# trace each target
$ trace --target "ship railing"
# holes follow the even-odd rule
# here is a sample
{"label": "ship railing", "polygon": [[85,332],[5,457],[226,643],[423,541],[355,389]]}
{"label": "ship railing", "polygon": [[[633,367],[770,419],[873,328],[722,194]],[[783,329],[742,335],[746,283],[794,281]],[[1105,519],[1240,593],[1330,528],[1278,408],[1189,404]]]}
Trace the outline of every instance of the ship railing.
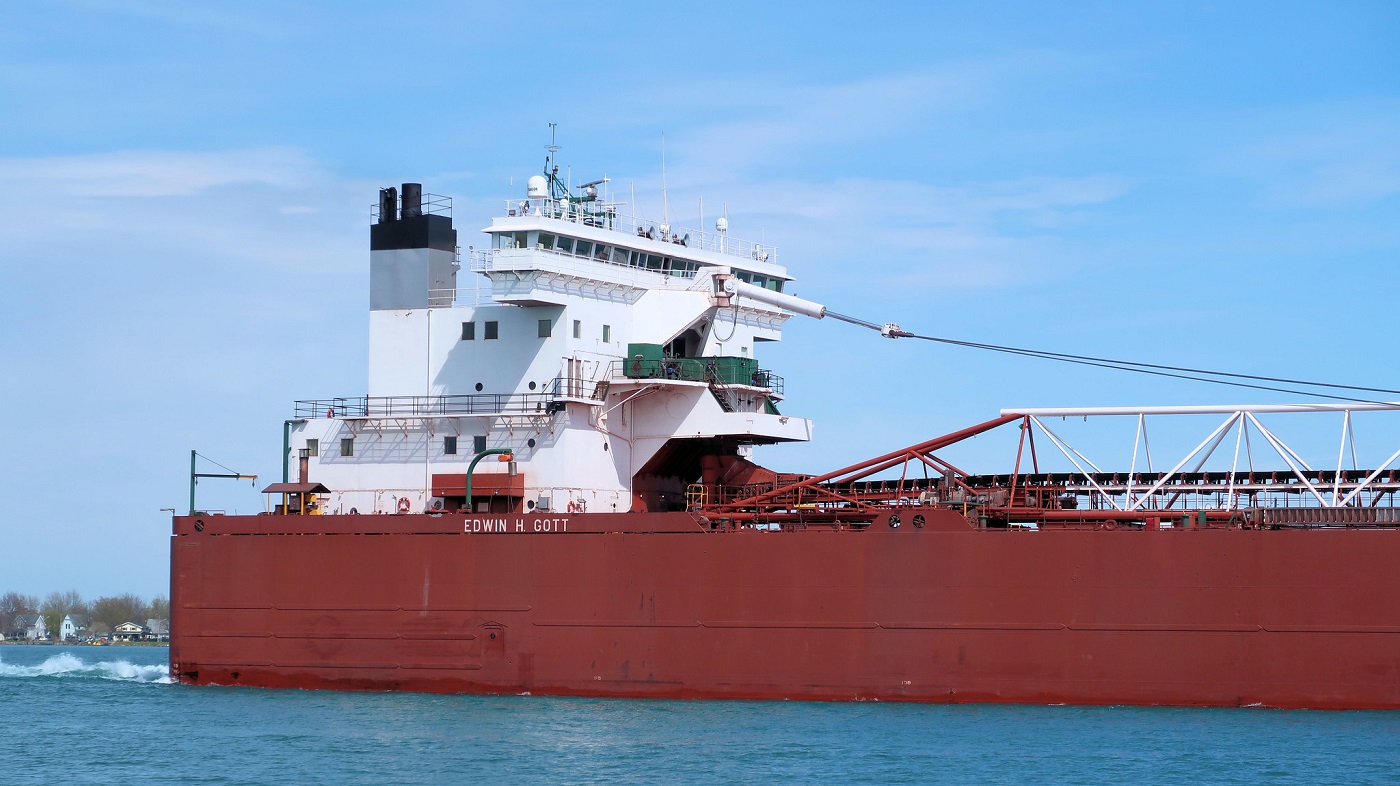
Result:
{"label": "ship railing", "polygon": [[749,369],[744,364],[717,362],[745,359],[700,357],[696,358],[634,359],[612,361],[607,367],[607,379],[649,379],[713,383],[724,386],[738,385],[765,389],[779,395],[784,394],[784,378],[766,369]]}
{"label": "ship railing", "polygon": [[571,203],[564,200],[535,199],[531,200],[506,200],[505,205],[506,217],[529,216],[541,216],[621,233],[634,237],[641,237],[764,263],[779,264],[777,246],[730,237],[728,233],[678,226],[669,226],[653,219],[616,211],[614,204],[604,203],[601,209],[588,207],[591,203]]}
{"label": "ship railing", "polygon": [[492,288],[489,282],[478,278],[478,282],[471,287],[428,289],[428,308],[434,308],[463,307],[489,305],[494,303]]}
{"label": "ship railing", "polygon": [[[440,215],[452,218],[453,202],[451,197],[437,194],[423,193],[420,209],[420,213],[424,215]],[[373,222],[378,223],[381,217],[381,205],[377,201],[370,206],[370,215]],[[402,195],[399,194],[399,206],[395,209],[401,211]]]}
{"label": "ship railing", "polygon": [[554,249],[501,248],[485,250],[469,250],[470,270],[479,273],[523,268],[542,269],[592,280],[600,279],[599,265],[608,266],[603,270],[615,270],[618,278],[630,284],[650,288],[659,285],[670,288],[690,289],[695,286],[694,279],[697,273],[696,269],[640,267],[599,257],[580,257]]}
{"label": "ship railing", "polygon": [[333,417],[338,418],[391,418],[396,417],[417,418],[443,416],[514,414],[551,414],[557,409],[559,396],[556,382],[540,392],[517,394],[476,394],[429,396],[353,397],[295,401],[294,409],[297,418]]}

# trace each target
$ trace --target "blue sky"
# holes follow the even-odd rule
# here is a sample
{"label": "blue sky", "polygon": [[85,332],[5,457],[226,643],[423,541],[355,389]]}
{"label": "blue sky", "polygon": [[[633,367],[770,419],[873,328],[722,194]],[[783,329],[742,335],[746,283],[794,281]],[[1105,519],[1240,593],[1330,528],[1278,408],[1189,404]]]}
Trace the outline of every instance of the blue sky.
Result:
{"label": "blue sky", "polygon": [[[776,243],[801,295],[866,319],[961,339],[1400,389],[1390,349],[1400,268],[1400,9],[1392,3],[817,3],[600,4],[166,3],[122,1],[20,4],[0,24],[0,286],[5,294],[0,349],[4,407],[15,433],[0,461],[10,492],[0,514],[1,591],[160,594],[167,585],[167,508],[186,506],[190,448],[243,472],[277,475],[281,425],[295,399],[362,394],[365,386],[368,213],[378,187],[410,180],[453,197],[464,244],[541,163],[551,121],[574,174],[634,184],[642,212],[660,214],[660,138],[664,132],[672,223],[693,225],[702,196],[709,222],[727,202],[733,236]],[[764,364],[787,378],[787,411],[816,420],[816,443],[763,451],[760,460],[778,469],[825,470],[993,417],[1000,407],[1265,402],[1272,396],[879,338],[843,324],[792,320],[784,344],[765,348]],[[249,483],[205,482],[200,505],[249,512],[262,504]],[[1013,456],[988,437],[963,452],[971,469],[1006,472]],[[1362,448],[1383,458],[1400,444],[1400,429],[1378,420]],[[1336,450],[1331,424],[1316,439]]]}

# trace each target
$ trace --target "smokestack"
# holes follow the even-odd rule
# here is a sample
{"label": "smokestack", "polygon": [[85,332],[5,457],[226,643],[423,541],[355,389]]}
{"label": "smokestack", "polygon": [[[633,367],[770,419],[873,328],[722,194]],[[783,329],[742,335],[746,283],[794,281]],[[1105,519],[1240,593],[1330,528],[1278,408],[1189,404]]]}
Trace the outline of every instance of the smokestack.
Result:
{"label": "smokestack", "polygon": [[378,223],[395,222],[398,218],[398,204],[397,189],[393,187],[381,188],[379,192],[379,216]]}
{"label": "smokestack", "polygon": [[402,214],[404,218],[414,217],[422,215],[422,185],[417,183],[403,183],[402,188]]}
{"label": "smokestack", "polygon": [[309,449],[304,448],[299,450],[299,463],[298,482],[303,485],[309,483]]}

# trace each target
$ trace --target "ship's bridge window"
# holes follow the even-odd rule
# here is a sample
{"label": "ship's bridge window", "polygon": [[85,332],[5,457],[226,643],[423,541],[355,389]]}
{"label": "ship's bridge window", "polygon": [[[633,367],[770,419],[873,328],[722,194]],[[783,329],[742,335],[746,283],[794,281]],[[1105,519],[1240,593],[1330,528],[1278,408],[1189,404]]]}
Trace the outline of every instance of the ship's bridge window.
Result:
{"label": "ship's bridge window", "polygon": [[611,263],[618,265],[628,265],[629,253],[627,249],[613,247],[611,254]]}
{"label": "ship's bridge window", "polygon": [[554,249],[555,241],[555,236],[551,234],[541,232],[538,236],[538,248],[540,249],[549,251]]}
{"label": "ship's bridge window", "polygon": [[575,255],[586,257],[591,256],[593,245],[590,241],[577,240],[575,244]]}
{"label": "ship's bridge window", "polygon": [[753,278],[752,274],[744,270],[736,269],[734,272],[735,276],[740,280],[747,283],[752,283]]}
{"label": "ship's bridge window", "polygon": [[755,286],[762,288],[766,288],[767,284],[767,279],[765,275],[753,274],[751,283]]}
{"label": "ship's bridge window", "polygon": [[557,244],[557,249],[562,253],[573,253],[573,249],[574,239],[569,237],[559,236]]}

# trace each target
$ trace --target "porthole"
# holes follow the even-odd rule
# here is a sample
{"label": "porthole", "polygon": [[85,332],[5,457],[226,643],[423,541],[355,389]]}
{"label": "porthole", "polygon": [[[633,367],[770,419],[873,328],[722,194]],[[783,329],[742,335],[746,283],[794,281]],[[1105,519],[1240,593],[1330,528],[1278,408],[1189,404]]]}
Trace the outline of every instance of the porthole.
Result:
{"label": "porthole", "polygon": [[911,522],[915,528],[923,528],[925,524],[925,520],[924,516],[920,514],[913,515],[912,522]]}
{"label": "porthole", "polygon": [[531,391],[536,390],[537,386],[537,382],[532,381],[530,382],[529,382],[528,386]]}
{"label": "porthole", "polygon": [[475,390],[479,392],[482,391],[484,387],[482,383],[479,382],[475,384]]}
{"label": "porthole", "polygon": [[194,529],[198,532],[202,532],[205,527],[204,521],[201,519],[197,519],[194,523]]}
{"label": "porthole", "polygon": [[527,440],[527,447],[532,448],[536,447],[536,439],[531,438]]}
{"label": "porthole", "polygon": [[901,524],[900,516],[897,514],[893,514],[889,516],[888,522],[889,526],[893,529],[897,529]]}

